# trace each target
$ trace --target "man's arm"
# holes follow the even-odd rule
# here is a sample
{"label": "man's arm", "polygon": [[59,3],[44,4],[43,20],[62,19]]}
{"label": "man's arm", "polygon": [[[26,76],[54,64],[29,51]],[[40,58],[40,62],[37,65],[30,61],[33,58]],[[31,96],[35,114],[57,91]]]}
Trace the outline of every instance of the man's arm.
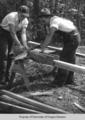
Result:
{"label": "man's arm", "polygon": [[53,27],[51,28],[50,29],[50,30],[46,37],[45,41],[44,41],[42,45],[41,43],[41,49],[43,53],[44,50],[48,45],[51,41],[54,34],[56,30],[57,29]]}
{"label": "man's arm", "polygon": [[21,37],[22,41],[24,47],[28,50],[27,39],[26,32],[26,28],[23,28],[21,33]]}
{"label": "man's arm", "polygon": [[14,26],[11,24],[9,24],[9,27],[10,33],[16,45],[17,43],[18,46],[22,46],[19,40],[18,39],[18,38],[16,34]]}

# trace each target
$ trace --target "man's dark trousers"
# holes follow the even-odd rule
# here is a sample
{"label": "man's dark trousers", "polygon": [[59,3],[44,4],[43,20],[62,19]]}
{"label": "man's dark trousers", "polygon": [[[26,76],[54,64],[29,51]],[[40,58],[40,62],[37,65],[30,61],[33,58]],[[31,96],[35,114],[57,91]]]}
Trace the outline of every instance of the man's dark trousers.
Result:
{"label": "man's dark trousers", "polygon": [[[79,39],[78,34],[80,33],[73,31],[71,33],[67,33],[59,31],[60,36],[63,36],[63,46],[64,44],[63,49],[60,55],[60,60],[66,62],[70,63],[75,64],[75,53],[80,41],[80,37]],[[59,68],[57,74],[55,78],[55,83],[56,81],[57,85],[61,86],[65,84],[69,84],[73,82],[74,80],[74,72]]]}
{"label": "man's dark trousers", "polygon": [[11,60],[10,55],[12,48],[13,41],[11,36],[9,32],[5,30],[0,27],[0,82],[4,81],[5,79],[7,82],[9,75],[8,75],[10,67],[12,61]]}

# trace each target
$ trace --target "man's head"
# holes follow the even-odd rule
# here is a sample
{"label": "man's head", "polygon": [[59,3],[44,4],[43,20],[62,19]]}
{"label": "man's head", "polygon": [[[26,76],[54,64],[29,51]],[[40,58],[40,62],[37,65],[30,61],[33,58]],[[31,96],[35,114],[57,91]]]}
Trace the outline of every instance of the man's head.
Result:
{"label": "man's head", "polygon": [[42,8],[38,17],[41,21],[43,21],[48,24],[49,23],[49,19],[52,15],[49,9],[47,8],[43,8],[43,10]]}
{"label": "man's head", "polygon": [[23,5],[19,7],[18,11],[19,15],[22,19],[26,17],[29,17],[29,8],[27,6]]}
{"label": "man's head", "polygon": [[41,9],[39,16],[40,17],[47,17],[51,16],[51,14],[50,9],[46,8],[42,8],[44,9]]}

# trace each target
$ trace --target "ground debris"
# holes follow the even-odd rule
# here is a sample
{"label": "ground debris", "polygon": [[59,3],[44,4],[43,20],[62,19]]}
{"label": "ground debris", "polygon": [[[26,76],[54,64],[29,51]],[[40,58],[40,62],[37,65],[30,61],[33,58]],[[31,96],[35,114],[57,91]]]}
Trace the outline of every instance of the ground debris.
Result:
{"label": "ground debris", "polygon": [[[27,62],[25,66],[26,68],[28,77],[32,78],[32,80],[30,80],[29,89],[27,92],[22,86],[22,88],[21,93],[20,93],[18,88],[17,93],[24,95],[22,96],[29,97],[30,95],[29,93],[31,93],[31,96],[32,98],[40,101],[53,106],[56,107],[57,107],[64,110],[69,112],[70,113],[82,113],[84,112],[80,110],[78,105],[80,105],[84,107],[85,105],[85,95],[84,97],[85,91],[85,75],[83,74],[75,73],[75,80],[76,86],[66,86],[59,88],[60,87],[52,88],[54,87],[49,87],[49,85],[53,79],[54,76],[50,75],[49,73],[52,71],[53,67],[51,66],[49,66],[32,61],[31,62]],[[77,64],[83,65],[84,63],[84,59],[80,59],[78,56],[76,60]],[[81,51],[81,48],[79,48],[79,51]],[[85,52],[85,48],[83,48],[84,50]]]}

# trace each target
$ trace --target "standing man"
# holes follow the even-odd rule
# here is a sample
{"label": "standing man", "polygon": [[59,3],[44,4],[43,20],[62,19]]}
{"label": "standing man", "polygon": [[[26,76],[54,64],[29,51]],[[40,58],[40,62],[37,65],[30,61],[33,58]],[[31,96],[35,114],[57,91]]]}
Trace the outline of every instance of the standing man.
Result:
{"label": "standing man", "polygon": [[[5,79],[5,82],[9,80],[9,70],[11,66],[12,58],[11,51],[12,53],[12,48],[14,44],[18,45],[18,46],[21,50],[23,47],[27,50],[28,50],[27,41],[26,35],[26,31],[29,21],[28,22],[29,14],[29,8],[27,6],[23,5],[19,7],[18,10],[19,11],[9,13],[3,18],[1,23],[0,26],[0,83],[3,83]],[[5,59],[7,59],[7,64],[5,64]],[[20,34],[20,38],[21,37],[19,40],[18,34]]]}
{"label": "standing man", "polygon": [[[49,28],[49,32],[46,37],[45,41],[41,45],[42,53],[46,47],[47,47],[50,42],[52,42],[53,35],[56,34],[58,35],[58,38],[56,38],[56,43],[58,39],[59,42],[59,36],[61,37],[62,35],[63,39],[63,49],[60,55],[60,60],[63,61],[70,63],[75,64],[75,53],[80,41],[80,35],[77,29],[73,23],[73,22],[67,19],[60,17],[56,16],[52,16],[49,9],[45,8],[43,9],[42,9],[39,16],[40,20],[44,21],[47,26],[48,24]],[[53,85],[57,85],[61,87],[62,86],[66,84],[72,84],[74,83],[73,76],[74,76],[74,72],[73,72],[59,68],[56,76],[54,81],[52,83]]]}

